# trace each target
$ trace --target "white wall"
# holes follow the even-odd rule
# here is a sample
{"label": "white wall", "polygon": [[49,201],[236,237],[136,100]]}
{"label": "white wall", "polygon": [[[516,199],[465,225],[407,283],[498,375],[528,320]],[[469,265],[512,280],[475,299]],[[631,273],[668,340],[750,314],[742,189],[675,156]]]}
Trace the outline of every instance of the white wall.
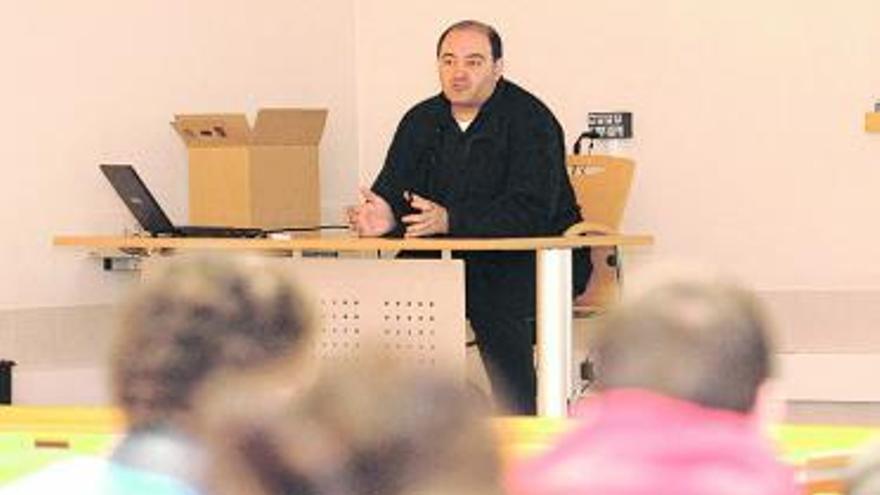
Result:
{"label": "white wall", "polygon": [[[325,220],[335,220],[342,205],[355,200],[356,183],[370,184],[380,166],[394,127],[407,107],[437,91],[433,54],[437,34],[455,19],[476,18],[495,24],[505,39],[507,74],[542,97],[555,110],[571,141],[582,129],[588,111],[633,110],[636,138],[626,148],[639,165],[625,224],[626,231],[655,233],[658,243],[635,258],[693,257],[723,266],[761,289],[776,310],[788,349],[815,352],[880,352],[880,311],[872,301],[880,301],[880,234],[874,233],[874,211],[880,211],[880,135],[863,133],[862,116],[880,96],[880,1],[851,0],[835,5],[809,0],[742,0],[737,2],[569,0],[503,0],[427,2],[396,0],[274,0],[211,2],[204,0],[87,0],[73,3],[38,0],[8,6],[0,17],[0,55],[5,71],[0,83],[5,118],[0,121],[0,164],[3,168],[0,216],[0,357],[23,342],[64,351],[66,339],[80,339],[89,328],[64,329],[71,318],[41,311],[50,306],[101,308],[132,282],[130,273],[103,273],[79,251],[50,247],[53,233],[118,232],[133,221],[96,170],[100,161],[134,162],[174,220],[186,220],[186,151],[167,124],[174,112],[255,111],[260,105],[322,106],[331,110],[321,149]],[[58,360],[46,353],[31,360],[49,367]],[[85,354],[77,351],[68,366],[81,368]],[[99,327],[113,326],[106,316]]]}
{"label": "white wall", "polygon": [[357,1],[358,86],[361,182],[369,183],[377,173],[398,118],[410,105],[438,91],[432,56],[438,34],[453,21],[473,17],[497,26],[504,40],[507,76],[532,90],[554,109],[567,132],[569,145],[583,129],[588,111],[633,111],[635,139],[621,149],[637,161],[636,179],[624,223],[624,231],[654,233],[657,244],[630,257],[630,267],[657,258],[695,258],[735,273],[761,292],[778,324],[786,374],[785,387],[793,399],[880,400],[880,390],[862,386],[837,388],[827,385],[851,379],[852,359],[880,363],[880,263],[880,234],[874,229],[880,204],[880,135],[863,132],[864,115],[880,97],[880,1],[854,0],[832,5],[812,0],[742,0],[737,2],[569,0],[538,2],[526,0],[446,1],[441,9],[422,1]]}
{"label": "white wall", "polygon": [[27,2],[5,2],[0,21],[0,60],[4,67],[0,83],[4,114],[0,124],[0,164],[4,173],[0,188],[0,358],[15,359],[13,400],[17,403],[106,403],[107,391],[101,378],[111,335],[116,326],[112,305],[136,279],[136,273],[102,273],[97,262],[79,250],[51,247],[54,234],[118,233],[135,223],[97,169],[101,162],[134,163],[171,218],[180,224],[187,221],[187,166],[184,146],[168,124],[175,113],[216,112],[247,112],[252,119],[261,106],[328,107],[329,115],[321,146],[323,207],[326,221],[337,221],[346,193],[356,185],[357,141],[353,0],[273,0],[212,2],[205,0],[86,0],[74,2],[35,0]]}
{"label": "white wall", "polygon": [[583,128],[588,111],[633,110],[636,138],[628,149],[638,162],[637,178],[626,220],[626,230],[652,232],[658,239],[651,252],[658,256],[693,256],[725,266],[762,288],[880,288],[880,265],[869,262],[880,253],[880,235],[872,232],[874,213],[880,209],[880,196],[875,191],[880,180],[880,136],[863,133],[863,116],[880,96],[880,1],[854,0],[833,6],[820,2],[791,0],[720,2],[693,0],[634,2],[566,0],[543,3],[524,0],[475,2],[450,0],[440,9],[422,2],[391,0],[380,2],[358,1],[358,75],[361,176],[373,179],[399,115],[413,103],[437,91],[433,65],[434,44],[440,31],[453,20],[476,17],[496,25],[505,41],[507,75],[531,89],[555,109],[571,141]]}
{"label": "white wall", "polygon": [[329,107],[328,122],[322,142],[322,195],[328,220],[337,220],[342,207],[342,192],[354,189],[357,164],[353,0],[276,0],[211,2],[206,0],[87,0],[75,2],[36,0],[7,6],[0,17],[0,58],[5,67],[0,82],[5,118],[0,121],[0,156],[5,178],[0,183],[2,239],[0,246],[0,309],[94,303],[111,301],[131,276],[101,273],[81,252],[50,247],[51,237],[59,233],[119,233],[134,221],[96,168],[102,162],[134,163],[174,221],[187,222],[186,154],[184,146],[168,124],[176,112],[249,112],[251,119],[260,106]]}

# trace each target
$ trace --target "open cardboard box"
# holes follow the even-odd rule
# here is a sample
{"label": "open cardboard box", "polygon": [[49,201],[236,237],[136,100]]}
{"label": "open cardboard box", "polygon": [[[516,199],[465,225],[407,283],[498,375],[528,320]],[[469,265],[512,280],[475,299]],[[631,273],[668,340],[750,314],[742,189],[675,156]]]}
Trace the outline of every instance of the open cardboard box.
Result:
{"label": "open cardboard box", "polygon": [[189,222],[193,224],[279,229],[297,227],[318,227],[320,223],[319,146],[328,111],[321,109],[278,109],[260,109],[252,129],[244,114],[214,114],[176,115],[172,124],[187,146],[189,158]]}

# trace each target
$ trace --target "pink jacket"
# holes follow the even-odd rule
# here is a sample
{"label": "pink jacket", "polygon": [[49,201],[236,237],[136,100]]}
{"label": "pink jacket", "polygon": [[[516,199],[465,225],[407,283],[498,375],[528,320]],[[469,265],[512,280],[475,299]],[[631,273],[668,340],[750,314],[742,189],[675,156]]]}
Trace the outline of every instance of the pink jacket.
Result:
{"label": "pink jacket", "polygon": [[508,492],[513,495],[665,495],[792,495],[802,493],[795,481],[793,471],[778,460],[770,444],[750,416],[728,411],[710,409],[688,402],[641,390],[625,389],[609,391],[587,400],[577,416],[583,423],[564,436],[544,455],[524,462],[510,470],[507,482]]}

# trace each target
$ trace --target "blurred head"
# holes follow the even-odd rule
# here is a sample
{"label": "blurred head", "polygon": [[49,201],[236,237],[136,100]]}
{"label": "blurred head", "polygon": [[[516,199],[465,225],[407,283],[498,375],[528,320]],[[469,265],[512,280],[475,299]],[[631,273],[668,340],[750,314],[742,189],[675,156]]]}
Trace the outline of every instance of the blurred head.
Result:
{"label": "blurred head", "polygon": [[213,407],[214,419],[207,421],[207,441],[212,443],[214,473],[210,490],[219,495],[245,493],[260,495],[295,493],[302,495],[365,494],[402,495],[481,494],[490,495],[499,493],[499,466],[495,440],[490,433],[486,410],[469,401],[469,396],[459,383],[453,383],[441,378],[387,368],[377,361],[357,367],[347,366],[322,375],[304,395],[260,408]]}
{"label": "blurred head", "polygon": [[610,313],[598,334],[595,349],[598,371],[598,386],[603,389],[620,388],[639,388],[694,402],[710,408],[723,409],[747,413],[754,408],[759,388],[770,376],[772,346],[764,315],[754,294],[731,282],[719,278],[675,276],[666,279],[641,292]]}
{"label": "blurred head", "polygon": [[446,29],[438,40],[437,49],[438,72],[443,93],[452,105],[454,111],[459,109],[476,112],[492,94],[503,72],[502,47],[500,37],[491,26],[475,21],[468,20],[457,23]]}
{"label": "blurred head", "polygon": [[122,326],[115,343],[111,359],[111,375],[116,403],[124,410],[132,428],[179,421],[191,413],[197,391],[209,378],[220,373],[259,369],[288,361],[297,361],[310,339],[312,324],[309,308],[287,273],[274,270],[259,260],[242,257],[181,257],[171,261],[136,290],[123,310]]}

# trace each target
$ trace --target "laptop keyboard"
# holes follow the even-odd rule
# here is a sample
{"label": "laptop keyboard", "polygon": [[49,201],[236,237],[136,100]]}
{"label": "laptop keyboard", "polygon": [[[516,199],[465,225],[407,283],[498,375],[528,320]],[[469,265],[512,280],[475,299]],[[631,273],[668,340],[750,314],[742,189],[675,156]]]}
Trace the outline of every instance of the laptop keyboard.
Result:
{"label": "laptop keyboard", "polygon": [[230,227],[218,226],[185,226],[177,228],[178,235],[185,237],[207,237],[230,238],[252,238],[265,237],[265,233],[262,229],[256,228]]}

